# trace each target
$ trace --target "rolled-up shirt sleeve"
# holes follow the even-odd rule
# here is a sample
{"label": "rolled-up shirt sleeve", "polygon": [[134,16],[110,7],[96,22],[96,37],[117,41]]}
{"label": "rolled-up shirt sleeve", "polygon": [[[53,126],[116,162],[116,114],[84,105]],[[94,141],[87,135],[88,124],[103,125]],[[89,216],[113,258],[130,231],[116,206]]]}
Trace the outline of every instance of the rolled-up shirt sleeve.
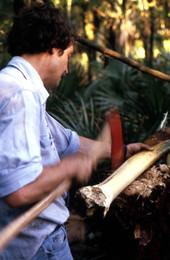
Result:
{"label": "rolled-up shirt sleeve", "polygon": [[32,91],[28,90],[18,90],[10,96],[6,96],[1,104],[0,109],[0,197],[5,196],[17,190],[36,179],[42,171],[41,156],[39,140],[40,132],[39,134],[40,114],[40,110],[37,98]]}
{"label": "rolled-up shirt sleeve", "polygon": [[68,129],[65,129],[66,132],[67,130],[68,141],[68,145],[65,150],[61,153],[61,158],[67,155],[73,154],[78,152],[79,146],[80,145],[79,141],[79,137],[76,132],[72,131]]}

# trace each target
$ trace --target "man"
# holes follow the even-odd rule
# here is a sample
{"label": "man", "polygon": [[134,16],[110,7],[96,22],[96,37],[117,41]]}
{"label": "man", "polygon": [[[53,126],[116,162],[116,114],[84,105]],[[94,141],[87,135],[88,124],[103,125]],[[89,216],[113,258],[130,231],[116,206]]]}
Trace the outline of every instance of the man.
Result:
{"label": "man", "polygon": [[[14,23],[8,35],[7,43],[9,52],[13,57],[6,67],[0,73],[0,197],[0,228],[2,228],[23,212],[33,204],[44,197],[66,178],[75,178],[81,182],[86,182],[89,178],[96,162],[88,155],[95,142],[86,138],[80,137],[74,132],[64,128],[45,111],[45,105],[48,97],[48,93],[45,88],[52,88],[58,85],[63,75],[68,73],[68,61],[72,54],[74,37],[71,28],[61,10],[55,8],[51,2],[44,4],[35,4],[22,10],[20,14],[14,18]],[[67,192],[58,198],[37,217],[33,222],[23,229],[19,235],[0,253],[0,259],[11,260],[28,259],[51,259],[70,260],[72,257],[68,244],[66,232],[63,224],[65,223],[69,215],[66,205],[67,201]],[[127,150],[128,156],[142,148],[151,149],[146,145],[139,143],[127,145]],[[108,145],[103,147],[103,153],[101,157],[110,157],[110,146]]]}

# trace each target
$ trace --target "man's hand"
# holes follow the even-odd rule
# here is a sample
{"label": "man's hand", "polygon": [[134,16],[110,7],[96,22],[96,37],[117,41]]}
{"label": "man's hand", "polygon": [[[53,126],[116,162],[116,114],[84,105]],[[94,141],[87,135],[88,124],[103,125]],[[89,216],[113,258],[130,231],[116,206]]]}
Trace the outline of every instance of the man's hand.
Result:
{"label": "man's hand", "polygon": [[65,170],[68,174],[67,178],[74,178],[79,182],[83,184],[87,183],[90,178],[93,171],[96,166],[97,162],[96,159],[91,156],[87,154],[83,154],[79,152],[79,153],[66,157],[61,160],[62,164],[64,164],[64,172]]}
{"label": "man's hand", "polygon": [[151,151],[153,150],[153,148],[143,143],[132,143],[127,145],[126,159],[127,159],[136,153],[142,150],[146,150]]}

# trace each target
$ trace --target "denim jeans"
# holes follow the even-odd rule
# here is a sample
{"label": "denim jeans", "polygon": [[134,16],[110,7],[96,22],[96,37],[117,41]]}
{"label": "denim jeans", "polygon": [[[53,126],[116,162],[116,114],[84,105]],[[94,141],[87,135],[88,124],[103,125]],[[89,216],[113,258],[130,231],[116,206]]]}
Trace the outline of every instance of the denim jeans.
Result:
{"label": "denim jeans", "polygon": [[73,260],[73,259],[69,246],[66,231],[64,226],[62,225],[61,227],[49,235],[44,241],[39,249],[35,255],[32,259],[33,260],[49,260],[47,259],[54,260]]}

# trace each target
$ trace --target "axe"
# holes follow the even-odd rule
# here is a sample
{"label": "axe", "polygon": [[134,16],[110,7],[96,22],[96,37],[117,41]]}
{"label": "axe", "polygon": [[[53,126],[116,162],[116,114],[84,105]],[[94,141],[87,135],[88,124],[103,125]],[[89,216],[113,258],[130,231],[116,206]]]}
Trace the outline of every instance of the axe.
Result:
{"label": "axe", "polygon": [[[0,232],[0,250],[3,250],[8,243],[16,236],[20,233],[19,232],[35,218],[47,207],[59,196],[66,190],[70,188],[72,181],[68,179],[66,179],[59,185],[47,196],[38,202],[28,210],[10,223]],[[107,123],[103,130],[101,135],[98,139],[96,143],[92,148],[92,150],[90,153],[93,157],[94,162],[97,162],[101,158],[103,142],[107,139],[110,140],[106,134],[109,134],[108,130],[111,132],[112,146],[111,152],[112,156],[112,168],[115,169],[123,162],[123,141],[122,134],[121,121],[118,109],[116,108],[108,112],[107,119]]]}

